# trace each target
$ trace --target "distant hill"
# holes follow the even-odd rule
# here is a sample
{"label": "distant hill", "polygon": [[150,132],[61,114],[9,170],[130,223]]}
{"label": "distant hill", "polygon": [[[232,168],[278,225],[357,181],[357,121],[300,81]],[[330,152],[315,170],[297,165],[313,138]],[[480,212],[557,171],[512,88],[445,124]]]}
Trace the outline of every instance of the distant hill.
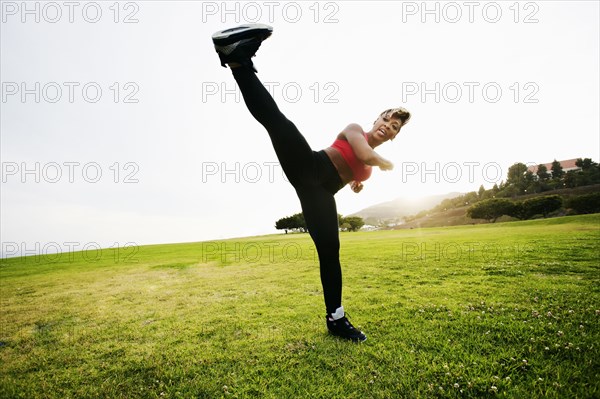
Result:
{"label": "distant hill", "polygon": [[[416,219],[400,225],[391,227],[391,229],[402,229],[432,227],[441,227],[461,225],[489,223],[488,221],[481,219],[473,219],[467,216],[468,205],[463,207],[455,208],[437,212],[433,212]],[[516,220],[507,216],[503,216],[496,221],[501,222],[512,220]]]}
{"label": "distant hill", "polygon": [[[436,211],[430,207],[426,209],[431,211],[424,215],[408,222],[389,227],[392,229],[404,229],[426,227],[437,227],[489,223],[488,221],[481,219],[473,219],[467,216],[467,211],[470,206],[462,206],[460,207]],[[587,194],[595,192],[600,192],[600,185],[592,185],[573,188],[568,188],[515,197],[514,200],[522,200],[556,194],[566,198],[571,196]],[[499,218],[496,222],[515,221],[516,219],[505,215]]]}
{"label": "distant hill", "polygon": [[458,197],[461,193],[457,192],[454,192],[445,194],[429,196],[415,199],[408,199],[400,197],[396,199],[371,206],[347,216],[358,216],[363,218],[367,224],[377,225],[379,221],[396,221],[401,222],[403,217],[416,214],[421,211],[430,209],[439,204],[443,199]]}
{"label": "distant hill", "polygon": [[[375,225],[388,224],[388,229],[402,229],[424,227],[434,227],[489,223],[485,220],[469,218],[466,214],[469,206],[437,211],[433,210],[442,200],[457,197],[464,193],[453,192],[446,194],[436,195],[415,199],[400,198],[374,205],[347,216],[361,216],[367,225]],[[574,188],[569,188],[549,191],[541,193],[520,196],[513,199],[522,200],[535,197],[556,194],[566,197],[600,191],[600,185],[593,185]],[[404,216],[415,216],[420,212],[426,210],[431,212],[405,223]],[[509,221],[516,219],[503,215],[497,222]]]}

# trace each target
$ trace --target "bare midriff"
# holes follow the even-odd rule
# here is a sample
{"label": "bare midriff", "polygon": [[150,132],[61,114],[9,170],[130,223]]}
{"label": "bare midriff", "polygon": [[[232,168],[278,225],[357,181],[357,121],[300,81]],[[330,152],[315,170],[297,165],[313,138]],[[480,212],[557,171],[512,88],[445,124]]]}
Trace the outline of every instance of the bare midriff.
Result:
{"label": "bare midriff", "polygon": [[346,184],[352,181],[354,176],[352,170],[342,156],[340,152],[335,149],[330,147],[323,149],[330,159],[337,170],[343,184]]}

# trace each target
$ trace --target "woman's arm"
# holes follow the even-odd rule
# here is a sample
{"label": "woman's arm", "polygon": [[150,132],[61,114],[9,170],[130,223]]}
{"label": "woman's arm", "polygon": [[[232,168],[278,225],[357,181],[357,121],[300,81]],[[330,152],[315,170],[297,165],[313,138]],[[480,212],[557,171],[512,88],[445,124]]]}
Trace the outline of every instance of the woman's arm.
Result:
{"label": "woman's arm", "polygon": [[359,160],[367,165],[376,166],[380,167],[381,170],[389,170],[393,169],[393,164],[378,154],[369,146],[364,137],[362,128],[357,124],[350,124],[339,134],[344,137],[350,144],[356,156]]}

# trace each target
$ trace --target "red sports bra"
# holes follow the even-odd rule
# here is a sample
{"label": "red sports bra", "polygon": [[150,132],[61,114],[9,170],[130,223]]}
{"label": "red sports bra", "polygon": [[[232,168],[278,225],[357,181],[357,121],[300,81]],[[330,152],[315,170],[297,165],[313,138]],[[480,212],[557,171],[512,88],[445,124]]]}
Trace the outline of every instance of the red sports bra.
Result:
{"label": "red sports bra", "polygon": [[[351,169],[353,173],[353,179],[356,181],[364,181],[368,179],[371,175],[372,167],[361,162],[356,156],[350,144],[347,140],[336,139],[331,147],[337,150],[341,154],[343,158]],[[363,133],[366,141],[367,138],[366,133]]]}

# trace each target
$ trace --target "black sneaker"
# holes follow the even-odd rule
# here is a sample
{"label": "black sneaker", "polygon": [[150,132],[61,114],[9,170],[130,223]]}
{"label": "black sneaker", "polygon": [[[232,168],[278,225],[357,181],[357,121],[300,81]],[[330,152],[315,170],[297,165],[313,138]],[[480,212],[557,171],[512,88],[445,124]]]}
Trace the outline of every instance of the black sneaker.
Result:
{"label": "black sneaker", "polygon": [[222,67],[226,67],[227,63],[233,62],[250,67],[256,71],[251,60],[263,41],[271,36],[273,29],[271,26],[262,24],[246,24],[216,32],[212,36],[212,40],[216,51],[219,55]]}
{"label": "black sneaker", "polygon": [[344,315],[341,319],[335,320],[330,316],[326,316],[327,326],[328,330],[332,335],[336,336],[356,342],[364,342],[367,338],[365,334],[361,331],[355,328]]}

